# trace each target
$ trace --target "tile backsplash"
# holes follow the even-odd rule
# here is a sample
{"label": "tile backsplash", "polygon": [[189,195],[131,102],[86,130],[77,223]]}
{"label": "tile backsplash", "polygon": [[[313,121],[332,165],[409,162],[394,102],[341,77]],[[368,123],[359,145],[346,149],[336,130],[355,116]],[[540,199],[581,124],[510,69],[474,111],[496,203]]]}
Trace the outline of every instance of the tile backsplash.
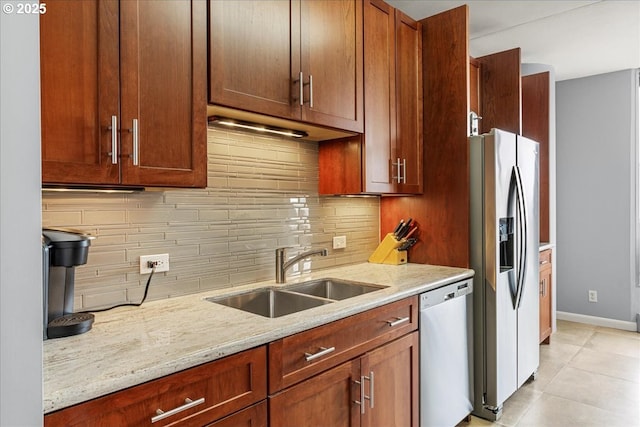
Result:
{"label": "tile backsplash", "polygon": [[[305,249],[325,247],[329,249],[329,257],[313,257],[288,270],[288,276],[302,270],[317,269],[365,261],[378,244],[379,198],[339,198],[318,196],[318,143],[288,140],[209,128],[208,133],[208,188],[201,189],[154,190],[130,194],[78,193],[43,193],[42,202],[43,225],[78,229],[94,235],[87,264],[76,268],[75,309],[88,309],[141,300],[148,275],[139,275],[139,256],[168,253],[170,257],[170,272],[154,274],[149,291],[148,300],[158,299],[274,279],[274,248],[288,246],[291,256]],[[347,235],[347,249],[332,250],[332,237],[337,235]]]}

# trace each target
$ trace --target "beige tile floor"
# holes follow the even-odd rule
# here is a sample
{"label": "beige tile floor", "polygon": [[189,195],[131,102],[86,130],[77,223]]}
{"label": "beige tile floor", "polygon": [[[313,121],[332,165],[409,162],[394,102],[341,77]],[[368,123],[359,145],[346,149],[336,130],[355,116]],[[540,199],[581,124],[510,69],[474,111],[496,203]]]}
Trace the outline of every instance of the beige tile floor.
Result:
{"label": "beige tile floor", "polygon": [[615,427],[640,427],[640,333],[612,329],[565,321],[558,321],[558,331],[552,335],[550,345],[540,345],[540,365],[537,379],[527,383],[505,402],[502,417],[494,423],[472,416],[470,421],[460,423],[458,427],[494,426],[519,427],[529,426],[578,427],[591,426]]}

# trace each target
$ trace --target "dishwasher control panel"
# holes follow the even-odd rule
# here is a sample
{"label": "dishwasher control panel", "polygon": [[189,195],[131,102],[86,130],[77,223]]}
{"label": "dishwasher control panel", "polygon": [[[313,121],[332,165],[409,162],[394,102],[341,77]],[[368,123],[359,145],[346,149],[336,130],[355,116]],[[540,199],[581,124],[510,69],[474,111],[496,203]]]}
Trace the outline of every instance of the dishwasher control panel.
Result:
{"label": "dishwasher control panel", "polygon": [[467,279],[467,280],[443,286],[426,292],[420,295],[420,309],[422,309],[439,304],[448,300],[458,297],[467,295],[473,292],[473,279]]}

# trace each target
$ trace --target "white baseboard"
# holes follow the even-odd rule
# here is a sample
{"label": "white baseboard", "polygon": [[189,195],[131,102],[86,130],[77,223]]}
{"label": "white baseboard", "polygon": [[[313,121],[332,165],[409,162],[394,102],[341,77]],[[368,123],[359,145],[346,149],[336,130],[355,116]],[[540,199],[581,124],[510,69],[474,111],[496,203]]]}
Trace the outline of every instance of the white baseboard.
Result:
{"label": "white baseboard", "polygon": [[636,322],[624,321],[613,319],[599,317],[566,312],[558,311],[556,313],[558,320],[564,320],[592,325],[637,332],[637,326]]}

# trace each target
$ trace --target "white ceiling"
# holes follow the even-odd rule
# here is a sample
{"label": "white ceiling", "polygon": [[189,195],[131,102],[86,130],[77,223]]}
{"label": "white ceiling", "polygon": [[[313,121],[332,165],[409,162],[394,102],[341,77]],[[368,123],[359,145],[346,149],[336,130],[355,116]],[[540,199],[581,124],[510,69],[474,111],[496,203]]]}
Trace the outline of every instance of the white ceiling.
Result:
{"label": "white ceiling", "polygon": [[521,48],[522,63],[539,63],[553,66],[558,81],[631,68],[640,68],[640,1],[635,0],[569,1],[514,1],[498,0],[438,1],[416,0],[387,0],[387,2],[417,20],[466,4],[469,5],[470,55],[477,57],[517,47]]}

